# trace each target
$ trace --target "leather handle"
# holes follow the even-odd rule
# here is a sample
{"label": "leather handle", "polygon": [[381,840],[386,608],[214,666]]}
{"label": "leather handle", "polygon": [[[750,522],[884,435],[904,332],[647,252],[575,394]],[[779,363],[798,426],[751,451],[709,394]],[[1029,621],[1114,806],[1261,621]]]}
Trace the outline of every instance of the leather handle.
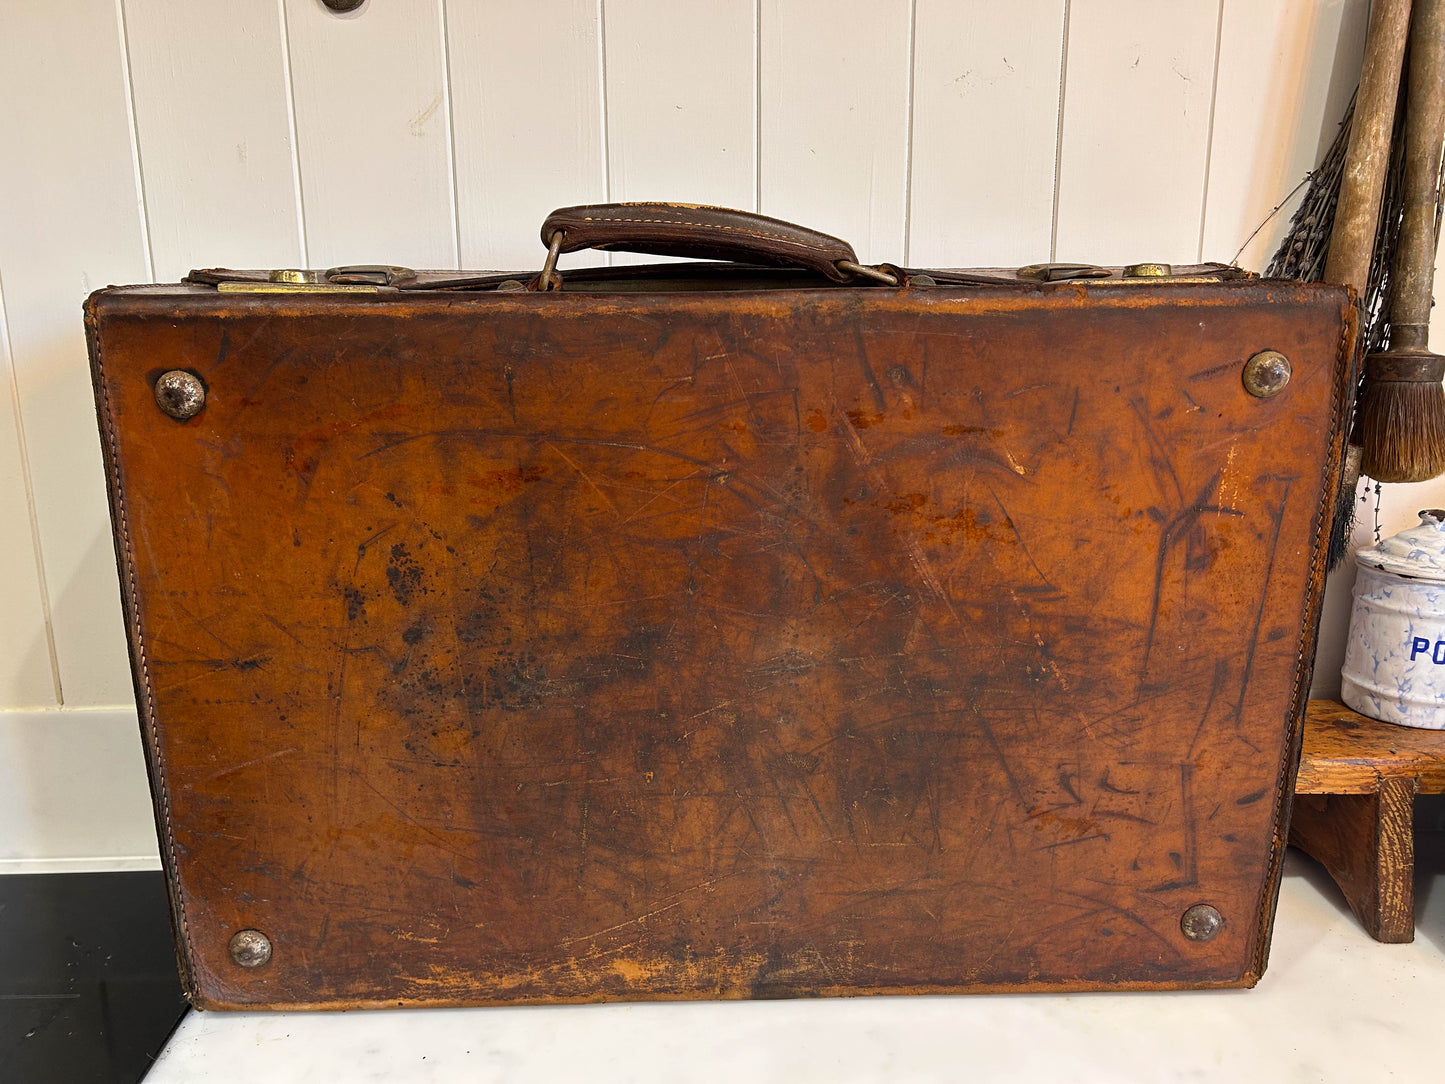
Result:
{"label": "leather handle", "polygon": [[838,282],[849,282],[859,275],[886,281],[891,278],[869,268],[859,268],[853,247],[841,239],[774,218],[726,208],[680,204],[647,202],[588,205],[555,209],[542,224],[542,244],[552,247],[557,234],[563,234],[557,252],[571,252],[583,249],[618,250],[659,255],[807,268]]}

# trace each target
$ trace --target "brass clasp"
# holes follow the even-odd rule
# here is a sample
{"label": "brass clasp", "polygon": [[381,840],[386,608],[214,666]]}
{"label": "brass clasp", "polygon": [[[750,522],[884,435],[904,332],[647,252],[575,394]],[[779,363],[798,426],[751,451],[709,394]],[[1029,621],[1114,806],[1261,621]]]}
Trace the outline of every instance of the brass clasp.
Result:
{"label": "brass clasp", "polygon": [[321,271],[309,269],[272,269],[264,280],[233,272],[192,272],[187,281],[213,283],[219,292],[249,294],[330,293],[376,293],[397,288],[416,279],[416,272],[408,268],[392,265],[345,265]]}

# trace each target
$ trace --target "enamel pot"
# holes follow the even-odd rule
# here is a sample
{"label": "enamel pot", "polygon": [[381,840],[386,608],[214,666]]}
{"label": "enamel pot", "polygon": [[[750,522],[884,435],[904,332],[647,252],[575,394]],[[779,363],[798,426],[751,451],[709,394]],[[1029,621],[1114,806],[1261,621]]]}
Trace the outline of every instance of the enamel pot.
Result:
{"label": "enamel pot", "polygon": [[1354,710],[1378,720],[1429,730],[1445,730],[1445,510],[1431,509],[1420,512],[1421,523],[1357,554],[1358,570],[1346,653],[1342,674],[1342,701]]}

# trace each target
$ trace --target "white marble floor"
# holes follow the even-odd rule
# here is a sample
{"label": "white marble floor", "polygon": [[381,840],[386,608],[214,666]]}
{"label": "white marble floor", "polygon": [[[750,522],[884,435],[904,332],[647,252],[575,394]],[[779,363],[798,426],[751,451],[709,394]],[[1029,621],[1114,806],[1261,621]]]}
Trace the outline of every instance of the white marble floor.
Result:
{"label": "white marble floor", "polygon": [[1413,945],[1377,945],[1358,926],[1321,868],[1293,852],[1287,865],[1269,970],[1255,990],[1169,994],[1023,995],[298,1014],[190,1013],[169,1044],[146,1083],[233,1082],[585,1081],[594,1084],[628,1081],[888,1081],[1098,1081],[1356,1082],[1445,1081],[1445,837],[1426,836],[1417,864],[1417,937]]}

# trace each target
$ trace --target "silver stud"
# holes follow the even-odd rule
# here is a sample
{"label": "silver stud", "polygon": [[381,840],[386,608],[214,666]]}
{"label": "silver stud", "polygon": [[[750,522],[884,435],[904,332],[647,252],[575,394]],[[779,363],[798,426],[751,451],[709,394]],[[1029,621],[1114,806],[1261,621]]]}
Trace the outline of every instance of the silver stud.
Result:
{"label": "silver stud", "polygon": [[1224,919],[1220,911],[1212,905],[1200,903],[1189,907],[1181,916],[1180,927],[1185,937],[1195,942],[1206,942],[1212,940],[1224,926]]}
{"label": "silver stud", "polygon": [[162,374],[157,380],[154,389],[154,395],[158,406],[167,415],[183,422],[195,416],[205,407],[206,391],[200,379],[193,374],[183,370],[172,370]]}
{"label": "silver stud", "polygon": [[244,929],[233,935],[229,943],[229,952],[232,959],[238,966],[245,968],[258,968],[269,962],[272,956],[272,945],[268,938],[256,929]]}
{"label": "silver stud", "polygon": [[1245,388],[1251,395],[1261,398],[1270,398],[1283,391],[1289,382],[1292,374],[1292,367],[1287,357],[1276,350],[1264,350],[1250,357],[1243,368],[1242,381]]}

